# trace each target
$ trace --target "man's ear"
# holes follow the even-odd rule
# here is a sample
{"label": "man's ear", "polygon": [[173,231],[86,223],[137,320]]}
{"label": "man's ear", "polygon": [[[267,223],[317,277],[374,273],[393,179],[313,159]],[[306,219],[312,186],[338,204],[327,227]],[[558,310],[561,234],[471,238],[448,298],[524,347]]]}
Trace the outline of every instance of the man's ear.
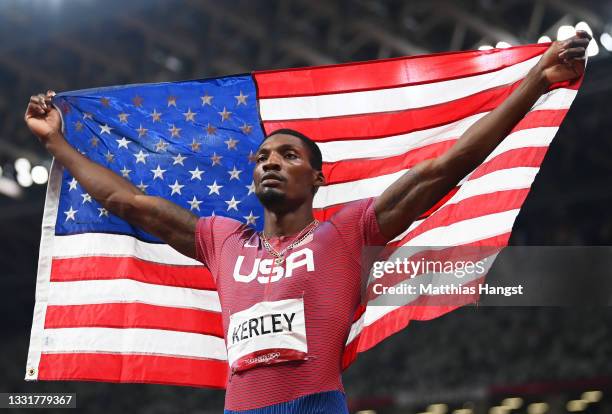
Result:
{"label": "man's ear", "polygon": [[314,193],[316,193],[319,187],[325,185],[325,178],[322,172],[323,171],[314,171],[315,175],[316,174],[315,178],[314,187]]}

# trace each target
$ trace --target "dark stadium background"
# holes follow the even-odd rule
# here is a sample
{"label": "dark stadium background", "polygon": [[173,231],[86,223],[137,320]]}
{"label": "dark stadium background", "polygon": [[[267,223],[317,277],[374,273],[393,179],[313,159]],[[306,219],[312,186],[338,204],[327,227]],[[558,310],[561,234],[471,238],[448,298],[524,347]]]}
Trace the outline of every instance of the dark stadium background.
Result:
{"label": "dark stadium background", "polygon": [[[30,94],[52,88],[59,91],[96,86],[209,77],[264,69],[314,65],[474,48],[503,41],[513,44],[535,43],[543,34],[555,38],[559,26],[587,21],[601,50],[590,60],[584,84],[550,150],[515,227],[512,245],[612,245],[612,133],[612,54],[603,45],[612,33],[612,2],[568,0],[352,1],[279,0],[272,1],[152,0],[122,1],[74,0],[3,0],[0,4],[0,180],[20,196],[0,195],[0,241],[2,336],[0,347],[0,392],[76,392],[79,411],[90,413],[123,412],[171,413],[176,412],[216,413],[222,411],[223,391],[164,386],[91,383],[27,383],[23,380],[33,305],[38,249],[45,185],[18,186],[14,161],[26,157],[32,165],[49,166],[50,160],[21,120]],[[612,413],[612,310],[607,306],[578,307],[498,308],[465,308],[428,323],[416,323],[367,353],[348,370],[344,378],[352,412],[456,414],[505,413],[564,413],[574,409],[589,413]]]}

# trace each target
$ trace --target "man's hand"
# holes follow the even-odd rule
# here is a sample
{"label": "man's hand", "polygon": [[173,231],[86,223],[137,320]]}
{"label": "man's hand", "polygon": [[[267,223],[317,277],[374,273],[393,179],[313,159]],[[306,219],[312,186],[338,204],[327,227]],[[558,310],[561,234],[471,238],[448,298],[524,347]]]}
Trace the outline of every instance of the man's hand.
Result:
{"label": "man's hand", "polygon": [[544,78],[549,85],[559,82],[569,81],[580,77],[584,71],[585,57],[586,49],[592,37],[586,32],[582,31],[578,31],[575,36],[563,41],[555,41],[544,54],[538,63],[537,67],[541,72]]}
{"label": "man's hand", "polygon": [[51,101],[55,93],[49,90],[46,94],[40,94],[32,96],[28,105],[24,118],[30,130],[40,139],[43,144],[46,144],[49,138],[52,134],[60,131],[61,127],[61,119],[57,110],[51,105]]}

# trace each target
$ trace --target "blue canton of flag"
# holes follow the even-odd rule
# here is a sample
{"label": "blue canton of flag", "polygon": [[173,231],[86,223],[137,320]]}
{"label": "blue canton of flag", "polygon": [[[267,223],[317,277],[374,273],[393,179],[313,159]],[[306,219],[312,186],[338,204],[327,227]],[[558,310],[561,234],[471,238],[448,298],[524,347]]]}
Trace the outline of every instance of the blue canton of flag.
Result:
{"label": "blue canton of flag", "polygon": [[[254,226],[260,231],[263,226],[263,210],[254,193],[252,174],[255,163],[254,155],[264,135],[260,126],[256,97],[256,88],[250,75],[245,75],[203,80],[91,89],[59,94],[53,100],[63,115],[65,138],[79,151],[95,162],[107,167],[130,181],[146,194],[164,197],[200,216],[224,215]],[[68,172],[64,171],[61,188],[55,234],[61,235],[91,232],[130,234],[146,242],[159,240],[111,214],[92,198]]]}

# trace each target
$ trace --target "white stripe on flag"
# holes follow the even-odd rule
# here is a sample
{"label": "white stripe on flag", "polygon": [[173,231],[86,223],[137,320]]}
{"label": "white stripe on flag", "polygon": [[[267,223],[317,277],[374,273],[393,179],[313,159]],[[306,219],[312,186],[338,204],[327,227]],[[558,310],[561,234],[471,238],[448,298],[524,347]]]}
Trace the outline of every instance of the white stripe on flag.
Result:
{"label": "white stripe on flag", "polygon": [[85,233],[72,235],[55,236],[53,246],[53,256],[56,258],[63,258],[93,256],[129,256],[152,262],[175,265],[198,265],[203,266],[200,262],[183,255],[168,245],[144,242],[137,239],[131,236],[114,234],[98,233]]}
{"label": "white stripe on flag", "polygon": [[525,61],[496,71],[474,76],[432,83],[367,91],[297,97],[259,99],[261,117],[263,121],[274,120],[303,119],[330,117],[369,113],[397,111],[434,105],[466,97],[488,89],[512,83],[522,79],[539,60],[540,56]]}
{"label": "white stripe on flag", "polygon": [[506,211],[487,215],[454,223],[450,225],[436,227],[417,236],[405,243],[406,246],[448,246],[461,245],[495,236],[509,232],[520,209],[514,209]]}
{"label": "white stripe on flag", "polygon": [[49,305],[73,305],[115,303],[128,303],[132,302],[171,307],[182,308],[199,309],[220,312],[221,310],[217,291],[201,290],[170,286],[157,285],[126,279],[114,279],[112,280],[96,280],[61,282],[51,282],[51,286],[49,298]]}
{"label": "white stripe on flag", "polygon": [[50,353],[70,353],[75,352],[137,354],[146,354],[226,360],[226,353],[223,339],[214,336],[192,333],[152,329],[130,328],[125,329],[105,328],[61,328],[57,329],[44,329],[43,352]]}

